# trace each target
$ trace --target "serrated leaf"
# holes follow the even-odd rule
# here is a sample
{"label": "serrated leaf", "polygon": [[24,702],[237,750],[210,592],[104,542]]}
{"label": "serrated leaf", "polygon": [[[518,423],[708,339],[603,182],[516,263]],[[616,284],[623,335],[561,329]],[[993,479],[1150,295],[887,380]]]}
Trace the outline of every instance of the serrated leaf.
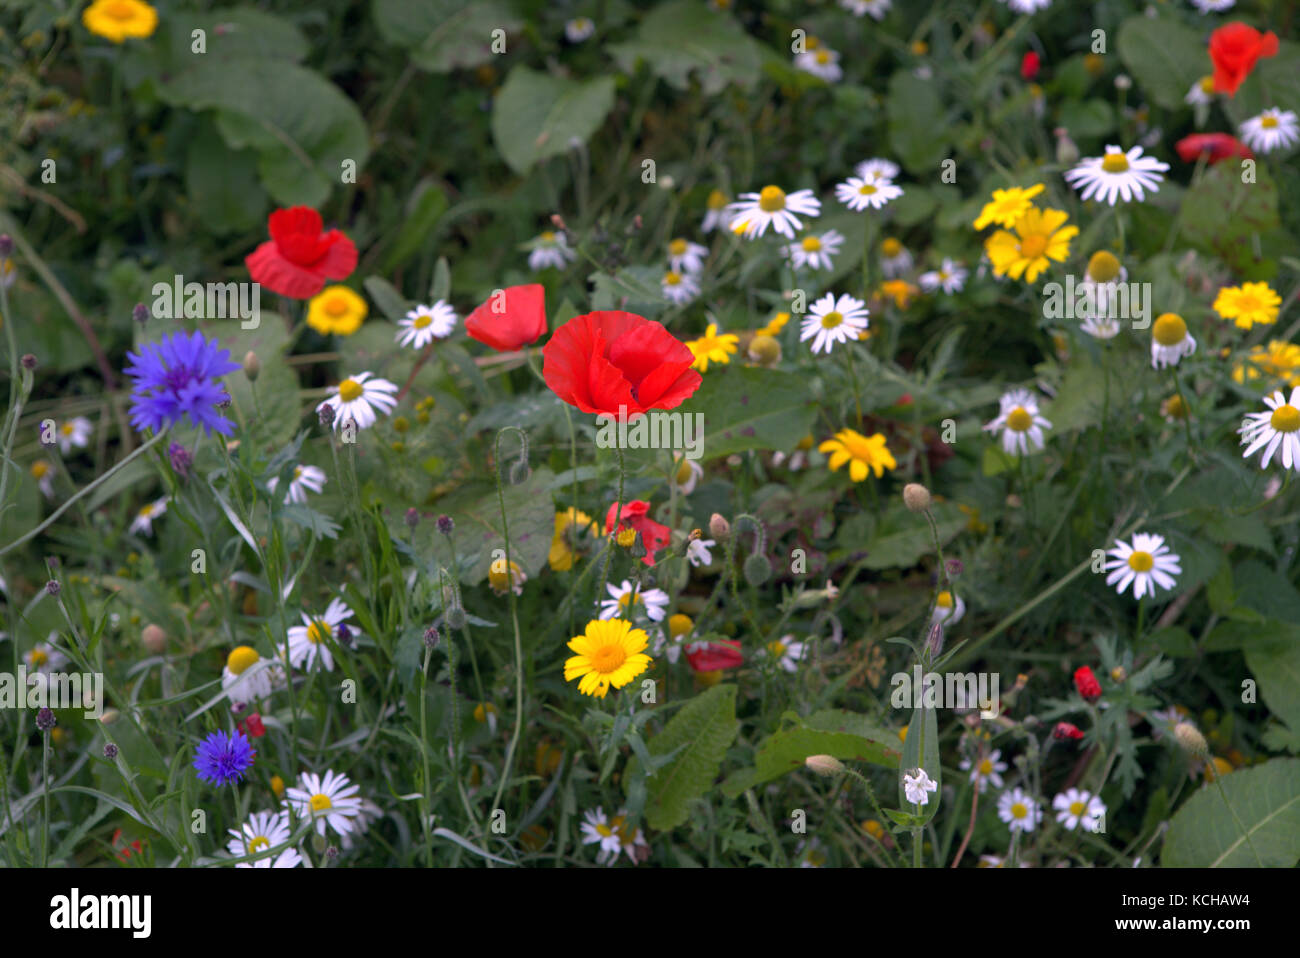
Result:
{"label": "serrated leaf", "polygon": [[[1300,758],[1272,759],[1261,765],[1240,769],[1219,779],[1224,794],[1213,784],[1201,788],[1173,815],[1161,854],[1162,867],[1256,867],[1256,852],[1264,867],[1293,868],[1300,859]],[[1225,794],[1232,811],[1224,804]]]}
{"label": "serrated leaf", "polygon": [[520,176],[541,160],[566,153],[575,139],[585,143],[599,128],[613,105],[615,85],[613,77],[600,77],[583,82],[549,75],[520,64],[513,68],[496,96],[491,123],[493,138],[504,161]]}

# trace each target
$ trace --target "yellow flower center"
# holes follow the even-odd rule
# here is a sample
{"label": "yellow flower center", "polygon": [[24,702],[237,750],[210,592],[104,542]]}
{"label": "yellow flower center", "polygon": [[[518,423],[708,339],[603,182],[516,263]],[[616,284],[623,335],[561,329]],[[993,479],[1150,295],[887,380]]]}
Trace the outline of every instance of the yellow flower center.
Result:
{"label": "yellow flower center", "polygon": [[547,230],[540,234],[542,240],[549,243],[554,242],[556,234],[552,231]]}
{"label": "yellow flower center", "polygon": [[326,299],[323,304],[323,310],[329,315],[336,318],[346,315],[349,309],[349,304],[347,298],[342,295],[335,295]]}
{"label": "yellow flower center", "polygon": [[315,622],[308,626],[307,635],[308,639],[314,644],[320,644],[324,638],[329,637],[333,635],[332,628],[327,622]]}
{"label": "yellow flower center", "polygon": [[1007,418],[1007,427],[1013,431],[1018,432],[1024,432],[1030,429],[1033,424],[1033,417],[1025,408],[1017,406],[1009,414]]}
{"label": "yellow flower center", "polygon": [[807,252],[816,252],[822,249],[822,243],[820,239],[814,236],[804,237],[801,243],[802,248]]}
{"label": "yellow flower center", "polygon": [[680,284],[682,279],[679,273],[671,271],[665,274],[664,281],[665,284],[671,286],[675,286]]}
{"label": "yellow flower center", "polygon": [[364,391],[363,385],[350,378],[343,381],[339,387],[339,393],[340,397],[343,402],[351,402],[361,397]]}
{"label": "yellow flower center", "polygon": [[708,209],[716,211],[721,209],[726,205],[728,200],[727,196],[720,191],[715,189],[710,193],[706,204]]}
{"label": "yellow flower center", "polygon": [[37,649],[32,649],[29,655],[30,665],[35,668],[39,668],[47,664],[49,660],[48,656],[44,651]]}
{"label": "yellow flower center", "polygon": [[1011,814],[1016,819],[1023,819],[1027,817],[1028,813],[1028,808],[1024,803],[1016,802],[1011,807]]}
{"label": "yellow flower center", "polygon": [[820,47],[820,39],[814,36],[807,36],[805,44],[805,48],[810,51]]}
{"label": "yellow flower center", "polygon": [[826,51],[823,50],[816,53],[815,58],[819,65],[826,65],[830,60],[830,54]]}
{"label": "yellow flower center", "polygon": [[1261,118],[1260,123],[1261,128],[1266,129],[1272,129],[1278,127],[1278,119],[1270,114]]}
{"label": "yellow flower center", "polygon": [[937,606],[944,608],[953,608],[953,599],[951,593],[946,590],[940,592],[937,597],[936,602]]}
{"label": "yellow flower center", "polygon": [[902,252],[902,245],[900,241],[894,238],[887,238],[882,241],[881,246],[882,253],[889,258],[897,257]]}
{"label": "yellow flower center", "polygon": [[1129,163],[1125,154],[1120,152],[1108,152],[1105,156],[1102,162],[1101,167],[1104,172],[1112,174],[1116,174],[1124,172],[1129,169]]}
{"label": "yellow flower center", "polygon": [[837,311],[830,311],[823,316],[821,320],[821,326],[825,329],[833,329],[841,325],[844,319],[843,315]]}
{"label": "yellow flower center", "polygon": [[617,670],[626,660],[627,654],[621,644],[611,644],[602,647],[590,655],[589,660],[594,670],[598,673],[607,675]]}
{"label": "yellow flower center", "polygon": [[869,182],[864,182],[858,189],[859,194],[862,195],[868,196],[872,195],[878,191],[876,186]]}
{"label": "yellow flower center", "polygon": [[1199,84],[1200,89],[1205,95],[1214,94],[1214,84],[1212,76],[1208,75],[1200,79]]}
{"label": "yellow flower center", "polygon": [[1154,558],[1151,553],[1143,551],[1135,551],[1128,557],[1128,564],[1131,569],[1136,572],[1148,572],[1153,568],[1154,562]]}
{"label": "yellow flower center", "polygon": [[1277,408],[1270,417],[1270,426],[1278,432],[1289,433],[1300,430],[1300,410],[1288,403]]}
{"label": "yellow flower center", "polygon": [[60,430],[62,434],[66,436],[70,436],[73,434],[74,430],[73,426],[69,423],[65,423]]}
{"label": "yellow flower center", "polygon": [[1070,804],[1069,809],[1070,814],[1075,817],[1080,817],[1086,812],[1086,803],[1079,801],[1077,801]]}
{"label": "yellow flower center", "polygon": [[1166,407],[1166,411],[1169,416],[1176,419],[1186,418],[1188,410],[1182,396],[1174,395],[1167,400]]}
{"label": "yellow flower center", "polygon": [[240,675],[248,668],[258,662],[260,657],[256,651],[248,646],[238,646],[230,653],[226,664],[229,671],[235,675]]}
{"label": "yellow flower center", "polygon": [[1023,257],[1027,259],[1035,259],[1042,256],[1047,246],[1047,236],[1040,234],[1033,234],[1021,239],[1020,246],[1020,251]]}
{"label": "yellow flower center", "polygon": [[774,185],[769,185],[762,189],[759,196],[759,208],[765,212],[772,213],[784,209],[786,204],[786,194],[782,189]]}
{"label": "yellow flower center", "polygon": [[309,804],[311,809],[314,813],[326,811],[333,807],[331,799],[326,795],[322,793],[317,793],[310,797]]}
{"label": "yellow flower center", "polygon": [[413,325],[415,329],[423,329],[429,326],[432,321],[432,317],[426,314],[421,314],[414,320]]}
{"label": "yellow flower center", "polygon": [[771,655],[778,658],[782,657],[786,652],[787,648],[785,644],[779,640],[774,640],[767,644],[767,648]]}
{"label": "yellow flower center", "polygon": [[984,758],[980,763],[978,767],[978,771],[981,776],[989,776],[993,771],[993,764],[990,758]]}
{"label": "yellow flower center", "polygon": [[693,627],[693,622],[689,617],[683,614],[675,614],[669,618],[669,628],[670,634],[673,638],[690,633]]}
{"label": "yellow flower center", "polygon": [[31,468],[31,473],[34,478],[39,480],[45,477],[49,470],[48,464],[42,461],[38,461],[33,464]]}
{"label": "yellow flower center", "polygon": [[692,474],[689,460],[683,459],[675,474],[675,480],[680,485],[684,485],[689,481]]}
{"label": "yellow flower center", "polygon": [[1087,270],[1088,274],[1094,281],[1102,283],[1108,282],[1116,278],[1120,271],[1120,264],[1118,259],[1108,251],[1099,250],[1090,258]]}
{"label": "yellow flower center", "polygon": [[293,480],[298,480],[302,475],[303,471],[301,466],[295,466],[293,473]]}
{"label": "yellow flower center", "polygon": [[1187,333],[1186,322],[1176,313],[1166,313],[1158,317],[1153,328],[1153,336],[1157,343],[1164,346],[1173,346],[1183,341]]}
{"label": "yellow flower center", "polygon": [[680,238],[672,240],[669,244],[669,251],[671,255],[679,257],[685,254],[687,251],[688,244],[686,240]]}
{"label": "yellow flower center", "polygon": [[247,845],[247,851],[250,855],[270,847],[269,839],[263,836],[259,836],[250,840]]}
{"label": "yellow flower center", "polygon": [[621,609],[626,610],[631,606],[637,603],[641,603],[642,599],[641,594],[629,591],[620,597],[618,601]]}
{"label": "yellow flower center", "polygon": [[629,527],[621,530],[616,534],[616,540],[617,544],[625,548],[630,548],[636,540],[636,530]]}

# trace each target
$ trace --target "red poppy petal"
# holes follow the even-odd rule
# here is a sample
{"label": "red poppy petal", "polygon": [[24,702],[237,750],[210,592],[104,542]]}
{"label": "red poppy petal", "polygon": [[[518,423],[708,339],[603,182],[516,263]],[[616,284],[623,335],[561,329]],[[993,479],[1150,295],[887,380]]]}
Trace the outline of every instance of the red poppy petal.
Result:
{"label": "red poppy petal", "polygon": [[503,309],[496,311],[496,293],[472,312],[466,319],[465,328],[468,335],[498,351],[513,351],[535,341],[545,333],[547,328],[545,312],[545,288],[540,284],[528,284],[508,288],[502,291],[504,298]]}
{"label": "red poppy petal", "polygon": [[253,280],[275,293],[294,299],[307,299],[319,292],[324,285],[324,279],[312,271],[292,263],[280,254],[274,240],[262,244],[244,260]]}
{"label": "red poppy petal", "polygon": [[328,245],[322,258],[313,265],[313,269],[329,279],[339,281],[347,279],[355,269],[358,261],[358,252],[353,242],[344,234],[337,230],[330,230],[323,238]]}

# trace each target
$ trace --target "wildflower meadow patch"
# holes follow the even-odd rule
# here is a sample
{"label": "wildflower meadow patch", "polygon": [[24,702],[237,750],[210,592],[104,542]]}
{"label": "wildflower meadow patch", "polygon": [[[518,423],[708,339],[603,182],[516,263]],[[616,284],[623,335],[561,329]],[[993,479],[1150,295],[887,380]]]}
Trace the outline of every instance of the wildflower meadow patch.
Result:
{"label": "wildflower meadow patch", "polygon": [[[5,867],[302,868],[1294,868],[1300,860],[1300,60],[1297,4],[1262,0],[921,0],[588,2],[0,0],[0,374],[7,378],[0,438],[0,860]],[[67,883],[53,927],[108,927],[110,902]]]}

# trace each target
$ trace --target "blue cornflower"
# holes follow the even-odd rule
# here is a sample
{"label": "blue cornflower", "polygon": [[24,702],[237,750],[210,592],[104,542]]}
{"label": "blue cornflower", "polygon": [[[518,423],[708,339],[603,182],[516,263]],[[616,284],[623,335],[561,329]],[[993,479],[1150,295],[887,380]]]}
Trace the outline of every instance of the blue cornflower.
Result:
{"label": "blue cornflower", "polygon": [[163,338],[160,343],[149,343],[138,353],[128,353],[129,364],[124,371],[134,382],[131,421],[138,430],[151,429],[156,432],[187,417],[192,425],[227,436],[233,431],[233,424],[217,411],[217,405],[230,399],[219,378],[241,367],[229,359],[229,350],[220,349],[217,339],[209,340],[198,330],[191,334],[177,332]]}
{"label": "blue cornflower", "polygon": [[199,745],[193,766],[199,779],[217,785],[223,785],[241,780],[245,772],[252,766],[255,755],[248,740],[242,732],[236,731],[232,736],[221,730],[212,733]]}

